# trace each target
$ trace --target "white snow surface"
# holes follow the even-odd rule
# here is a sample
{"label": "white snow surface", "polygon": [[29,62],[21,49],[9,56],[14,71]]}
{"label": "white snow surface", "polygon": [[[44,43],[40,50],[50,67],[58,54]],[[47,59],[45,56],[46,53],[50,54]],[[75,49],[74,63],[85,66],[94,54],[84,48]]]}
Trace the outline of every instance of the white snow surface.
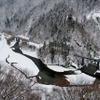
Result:
{"label": "white snow surface", "polygon": [[79,68],[78,65],[72,62],[72,64],[70,64],[76,68]]}
{"label": "white snow surface", "polygon": [[[5,37],[2,35],[0,41],[0,61],[5,61],[5,60],[8,56],[9,54],[10,56],[11,57],[7,60],[10,62],[15,62],[17,63],[16,66],[18,69],[26,70],[28,71],[30,76],[34,76],[38,74],[39,73],[39,69],[38,68],[35,64],[35,63],[31,61],[31,60],[24,56],[18,53],[13,52],[11,48],[7,45]],[[92,84],[95,80],[96,79],[83,73],[80,72],[82,71],[77,71],[76,69],[71,67],[72,68],[65,68],[61,66],[53,65],[47,65],[49,68],[55,71],[60,72],[71,70],[75,71],[76,75],[66,75],[66,81],[67,79],[70,83],[71,84],[77,84],[75,85],[79,84],[83,85],[84,84]],[[37,56],[35,53],[33,55],[34,57]],[[26,52],[26,54],[29,54],[29,52]],[[25,54],[25,51],[24,52]]]}
{"label": "white snow surface", "polygon": [[96,18],[99,17],[100,19],[100,11],[92,11],[88,14],[87,15],[86,17],[88,20],[92,18],[93,20],[94,18],[95,22],[97,22]]}
{"label": "white snow surface", "polygon": [[83,73],[79,73],[81,74],[73,75],[66,75],[67,79],[70,83],[70,84],[75,85],[77,84],[78,86],[78,84],[81,85],[89,84],[93,84],[95,80],[96,79]]}
{"label": "white snow surface", "polygon": [[97,70],[99,71],[95,71],[98,73],[100,73],[100,70]]}
{"label": "white snow surface", "polygon": [[[96,78],[94,78],[83,73],[80,72],[82,71],[76,70],[76,69],[71,67],[67,68],[61,67],[63,66],[51,65],[47,65],[49,68],[55,71],[59,72],[70,71],[70,70],[75,71],[76,74],[74,75],[64,75],[66,76],[66,80],[67,80],[71,83],[69,84],[76,85],[78,84],[79,85],[89,84],[93,84],[93,82],[94,82]],[[74,64],[74,63],[73,62],[73,64]],[[75,65],[76,65],[76,64],[75,63]]]}
{"label": "white snow surface", "polygon": [[9,46],[7,45],[5,37],[2,35],[0,43],[0,59],[1,61],[5,61],[5,60],[8,56],[9,54],[10,56],[8,59],[9,62],[16,62],[17,64],[16,63],[17,68],[24,70],[27,70],[28,71],[30,76],[33,76],[38,74],[39,70],[33,61],[32,61],[26,57],[20,54],[13,52]]}
{"label": "white snow surface", "polygon": [[94,75],[98,73],[99,74],[100,74],[100,70],[97,70],[94,74]]}
{"label": "white snow surface", "polygon": [[22,50],[23,53],[29,55],[33,57],[38,58],[37,51],[32,51],[26,50]]}
{"label": "white snow surface", "polygon": [[47,65],[47,67],[57,72],[62,72],[72,70],[73,70],[73,71],[77,69],[71,68],[73,67],[67,68],[65,68],[61,66],[55,65]]}

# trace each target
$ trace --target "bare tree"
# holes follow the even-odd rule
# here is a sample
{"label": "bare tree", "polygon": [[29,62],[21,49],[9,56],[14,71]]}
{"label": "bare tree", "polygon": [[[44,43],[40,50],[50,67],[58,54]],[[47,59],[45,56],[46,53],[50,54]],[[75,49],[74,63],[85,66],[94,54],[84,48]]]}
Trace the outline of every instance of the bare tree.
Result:
{"label": "bare tree", "polygon": [[4,66],[1,66],[0,73],[0,100],[31,100],[35,99],[33,100],[38,100],[38,96],[35,94],[33,92],[32,88],[34,84],[32,84],[32,82],[28,79],[21,73],[17,70],[13,68],[9,70],[9,69],[6,68],[6,70],[8,70],[6,73],[5,70],[3,67]]}

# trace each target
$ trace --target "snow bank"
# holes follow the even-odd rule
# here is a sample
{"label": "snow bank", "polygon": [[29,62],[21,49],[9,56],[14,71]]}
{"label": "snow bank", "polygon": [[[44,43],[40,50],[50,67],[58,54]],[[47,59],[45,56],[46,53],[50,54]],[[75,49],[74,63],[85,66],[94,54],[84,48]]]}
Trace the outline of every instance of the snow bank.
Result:
{"label": "snow bank", "polygon": [[62,72],[72,70],[73,70],[73,71],[77,69],[71,68],[73,67],[67,68],[65,68],[61,66],[55,65],[47,65],[47,67],[53,70],[58,72]]}
{"label": "snow bank", "polygon": [[[69,84],[75,85],[79,85],[77,84],[81,85],[88,84],[93,84],[96,78],[94,78],[85,74],[78,70],[77,70],[74,68],[73,67],[65,68],[61,66],[53,65],[48,65],[49,68],[55,71],[60,72],[69,71],[70,70],[75,71],[76,74],[74,75],[64,75],[66,76],[66,80],[67,80],[71,83]],[[74,64],[74,63],[73,62],[73,64]]]}
{"label": "snow bank", "polygon": [[93,11],[89,13],[86,17],[88,20],[92,18],[93,19],[97,22],[97,17],[100,18],[100,11]]}
{"label": "snow bank", "polygon": [[18,68],[23,70],[27,70],[28,71],[30,76],[37,75],[39,71],[39,70],[33,61],[32,61],[26,57],[20,54],[13,52],[9,46],[7,45],[5,37],[3,35],[1,36],[0,47],[0,59],[1,61],[5,61],[5,60],[8,56],[9,54],[10,56],[8,60],[10,62],[16,62],[17,64],[16,63],[17,67]]}
{"label": "snow bank", "polygon": [[67,79],[70,83],[70,84],[75,85],[79,85],[77,84],[82,85],[89,84],[93,84],[95,80],[96,79],[83,73],[76,75],[66,75]]}
{"label": "snow bank", "polygon": [[[100,74],[100,70],[97,70],[94,74],[94,75],[98,74]],[[100,76],[100,75],[99,75],[99,76]]]}
{"label": "snow bank", "polygon": [[97,71],[96,72],[96,73],[100,73],[100,70],[99,70]]}
{"label": "snow bank", "polygon": [[37,51],[32,51],[26,50],[22,50],[23,53],[29,55],[33,57],[38,58]]}

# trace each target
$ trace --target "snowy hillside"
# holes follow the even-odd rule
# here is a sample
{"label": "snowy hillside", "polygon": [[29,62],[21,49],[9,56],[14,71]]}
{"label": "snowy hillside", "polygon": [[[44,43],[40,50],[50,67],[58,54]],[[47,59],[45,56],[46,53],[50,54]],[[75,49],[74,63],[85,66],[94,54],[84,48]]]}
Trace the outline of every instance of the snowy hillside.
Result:
{"label": "snowy hillside", "polygon": [[50,100],[99,100],[100,96],[97,94],[100,94],[100,63],[99,65],[100,59],[100,0],[0,0],[0,92],[0,100],[34,100]]}
{"label": "snowy hillside", "polygon": [[[57,46],[60,45],[59,49],[64,49],[64,53],[63,51],[60,50],[54,51],[58,52],[54,55],[56,56],[60,56],[64,65],[67,65],[68,60],[66,63],[65,60],[70,58],[70,60],[74,53],[78,53],[81,55],[89,56],[87,55],[98,57],[100,54],[99,50],[100,46],[99,35],[100,31],[99,26],[99,15],[100,1],[98,0],[80,0],[80,2],[77,0],[38,0],[38,3],[37,0],[10,0],[11,1],[5,0],[0,0],[0,5],[1,3],[0,10],[0,31],[5,32],[8,34],[13,34],[13,35],[17,34],[21,34],[28,37],[31,41],[35,41],[37,43],[41,43],[41,44],[45,43],[47,45],[44,49],[45,50],[40,50],[42,55],[40,55],[42,61],[45,60],[50,59],[51,52],[50,54],[50,52],[52,48],[58,48]],[[55,45],[56,47],[51,48],[47,46],[55,42],[59,42]],[[57,64],[57,60],[55,56],[55,62]],[[29,44],[33,45],[31,42]],[[93,19],[95,20],[93,22],[92,18]],[[38,47],[39,48],[42,46]],[[41,52],[44,51],[46,52]]]}
{"label": "snowy hillside", "polygon": [[[14,53],[11,49],[7,44],[7,41],[6,41],[4,36],[1,36],[0,47],[0,59],[1,61],[5,61],[5,59],[9,56],[10,56],[8,60],[10,63],[13,62],[15,62],[17,67],[20,69],[25,70],[27,70],[29,72],[30,76],[34,76],[37,75],[37,74],[39,71],[35,64],[30,60],[23,56],[17,53]],[[23,62],[24,61],[26,62]]]}
{"label": "snowy hillside", "polygon": [[[40,70],[39,70],[37,65],[36,64],[26,57],[18,53],[16,53],[13,51],[12,50],[8,44],[7,43],[6,39],[4,35],[1,35],[0,38],[1,38],[0,43],[0,61],[4,61],[2,62],[6,61],[7,57],[8,58],[8,62],[11,63],[13,63],[14,62],[16,67],[21,70],[23,71],[25,70],[27,71],[29,76],[34,76],[38,75],[38,74]],[[71,71],[69,70],[75,71],[76,75],[66,75],[66,81],[67,79],[70,83],[71,84],[82,84],[80,85],[85,84],[92,84],[95,80],[95,78],[90,77],[87,75],[83,74],[79,71],[75,70],[77,69],[71,68],[65,68],[61,66],[47,65],[49,69],[51,69],[57,72]],[[32,56],[33,55],[29,54],[26,50],[26,54],[27,54]],[[35,56],[33,54],[34,58]],[[32,53],[34,54],[34,52]],[[8,57],[9,55],[9,59]]]}

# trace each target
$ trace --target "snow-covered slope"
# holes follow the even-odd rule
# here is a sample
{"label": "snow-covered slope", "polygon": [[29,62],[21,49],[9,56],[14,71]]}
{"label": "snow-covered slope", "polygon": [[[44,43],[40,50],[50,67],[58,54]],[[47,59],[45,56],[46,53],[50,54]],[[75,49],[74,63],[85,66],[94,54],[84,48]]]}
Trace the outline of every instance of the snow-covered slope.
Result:
{"label": "snow-covered slope", "polygon": [[67,80],[72,84],[78,84],[76,85],[80,84],[79,85],[89,84],[93,84],[95,80],[96,79],[83,73],[81,73],[77,75],[71,75],[67,76]]}
{"label": "snow-covered slope", "polygon": [[[66,44],[69,44],[70,48],[69,56],[72,56],[74,52],[75,53],[79,53],[87,56],[89,52],[93,57],[94,56],[98,56],[100,53],[98,52],[98,48],[100,48],[100,42],[99,36],[100,30],[99,26],[97,27],[95,23],[92,21],[88,21],[85,17],[88,15],[88,18],[90,18],[88,14],[94,10],[95,12],[99,11],[100,6],[100,1],[98,0],[80,0],[80,2],[77,0],[38,0],[38,3],[37,0],[8,0],[0,0],[0,30],[3,31],[4,31],[10,34],[22,34],[26,36],[28,35],[30,39],[34,41],[38,41],[38,43],[46,41],[47,42],[48,40],[48,43],[54,40],[61,41],[63,41],[63,37],[66,37]],[[66,19],[69,14],[73,14],[72,15],[73,20],[68,22],[67,21]],[[96,13],[97,14],[93,14],[93,18],[99,20],[97,17],[98,14]],[[28,44],[37,46],[38,48],[42,47],[37,44],[30,43]],[[92,48],[92,50],[90,52],[88,48]],[[92,43],[92,47],[88,47],[91,45]],[[48,56],[47,53],[46,54],[42,54]],[[98,42],[99,40],[99,43],[96,42]],[[93,52],[95,51],[96,53]]]}
{"label": "snow-covered slope", "polygon": [[73,71],[77,69],[71,68],[73,67],[67,68],[65,68],[59,65],[60,66],[56,65],[47,65],[48,67],[49,68],[53,70],[58,72],[62,72],[72,70],[73,70]]}
{"label": "snow-covered slope", "polygon": [[16,62],[17,69],[18,68],[23,70],[27,70],[29,72],[29,76],[33,76],[37,75],[39,71],[37,67],[34,63],[34,62],[31,61],[31,60],[20,54],[13,52],[11,48],[7,45],[5,37],[3,35],[1,36],[0,47],[0,59],[1,61],[5,61],[8,56],[10,56],[8,60],[10,62]]}
{"label": "snow-covered slope", "polygon": [[[29,76],[34,76],[38,74],[39,73],[39,69],[38,68],[35,64],[34,62],[33,62],[29,59],[22,55],[18,53],[16,53],[13,51],[12,50],[10,47],[10,46],[7,45],[6,40],[4,35],[1,35],[0,38],[0,61],[5,61],[8,56],[10,56],[8,59],[8,60],[10,63],[15,62],[16,62],[15,66],[19,69],[23,70],[27,70]],[[81,73],[82,72],[75,70],[77,69],[71,68],[63,68],[62,66],[52,65],[47,65],[49,68],[57,72],[62,72],[71,70],[75,71],[76,75],[66,75],[66,81],[67,79],[70,83],[71,84],[82,84],[80,85],[85,84],[92,84],[95,80],[95,78],[93,78],[85,74]]]}

